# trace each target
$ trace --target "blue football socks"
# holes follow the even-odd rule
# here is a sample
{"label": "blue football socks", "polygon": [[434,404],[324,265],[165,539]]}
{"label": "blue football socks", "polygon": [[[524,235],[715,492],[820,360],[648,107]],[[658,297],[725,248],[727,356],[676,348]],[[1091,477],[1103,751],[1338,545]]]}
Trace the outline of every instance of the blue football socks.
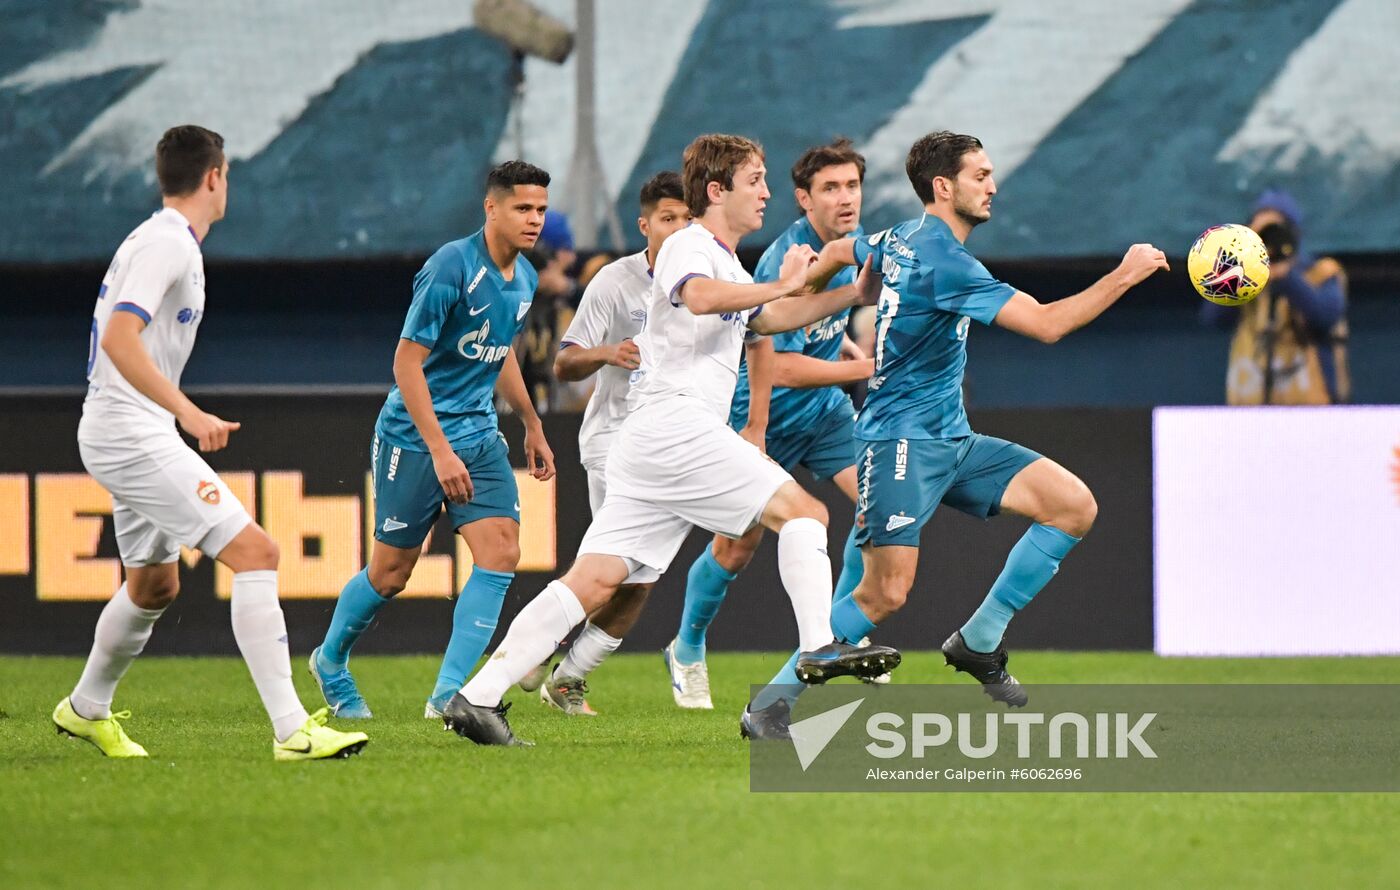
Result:
{"label": "blue football socks", "polygon": [[853,525],[843,548],[843,566],[833,592],[833,604],[850,595],[862,580],[864,567],[861,549],[856,546],[855,539],[856,529]]}
{"label": "blue football socks", "polygon": [[495,630],[506,593],[514,577],[514,573],[495,571],[475,566],[457,601],[453,616],[453,628],[431,699],[436,701],[457,691],[464,685],[469,674],[486,649]]}
{"label": "blue football socks", "polygon": [[1002,572],[996,580],[984,601],[960,630],[967,647],[978,652],[992,652],[998,647],[1014,614],[1024,608],[1050,580],[1058,570],[1061,561],[1080,540],[1051,526],[1033,524],[1012,549]]}
{"label": "blue football socks", "polygon": [[338,597],[331,623],[321,647],[320,660],[324,668],[341,669],[345,667],[354,644],[369,626],[380,609],[389,601],[376,592],[368,578],[367,569],[363,569],[347,582]]}
{"label": "blue football socks", "polygon": [[683,664],[694,664],[704,659],[706,634],[724,599],[728,586],[737,576],[723,568],[714,558],[711,543],[696,560],[689,571],[683,611],[674,651],[677,661]]}
{"label": "blue football socks", "polygon": [[855,600],[854,595],[848,595],[833,604],[831,614],[831,629],[836,640],[856,645],[875,628],[876,624],[869,619]]}

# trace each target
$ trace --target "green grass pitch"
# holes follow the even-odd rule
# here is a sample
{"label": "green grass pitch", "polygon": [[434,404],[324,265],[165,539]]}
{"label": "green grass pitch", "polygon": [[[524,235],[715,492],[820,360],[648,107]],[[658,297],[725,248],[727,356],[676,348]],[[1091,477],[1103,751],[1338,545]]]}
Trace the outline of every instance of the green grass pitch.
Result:
{"label": "green grass pitch", "polygon": [[[136,663],[118,694],[117,707],[133,710],[127,729],[153,753],[147,762],[106,761],[88,744],[55,736],[47,714],[75,681],[82,663],[74,658],[0,657],[0,888],[298,887],[302,888],[703,887],[1184,887],[1400,886],[1400,796],[1380,794],[754,794],[749,792],[747,750],[736,729],[749,682],[772,675],[782,656],[716,654],[711,659],[715,712],[680,712],[673,706],[659,655],[619,655],[593,675],[590,700],[604,716],[567,719],[517,690],[510,693],[515,730],[540,745],[530,750],[478,749],[420,716],[439,661],[434,657],[357,658],[353,665],[377,718],[364,724],[372,743],[357,759],[309,764],[276,764],[270,757],[270,732],[243,664],[230,658],[149,658]],[[1145,654],[1028,653],[1015,655],[1016,674],[1036,682],[1400,682],[1400,659],[1191,660],[1164,660]],[[933,654],[913,653],[897,673],[902,682],[957,682]],[[296,680],[307,704],[320,700],[299,662]]]}

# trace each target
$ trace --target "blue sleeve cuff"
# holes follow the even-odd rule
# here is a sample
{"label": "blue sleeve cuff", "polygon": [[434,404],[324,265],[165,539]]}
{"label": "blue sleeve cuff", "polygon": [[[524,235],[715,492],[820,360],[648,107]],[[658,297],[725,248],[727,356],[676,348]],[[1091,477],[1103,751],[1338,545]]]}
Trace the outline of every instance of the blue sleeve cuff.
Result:
{"label": "blue sleeve cuff", "polygon": [[113,311],[122,311],[129,312],[138,316],[148,325],[151,321],[151,315],[143,308],[137,304],[132,302],[119,302],[113,307]]}
{"label": "blue sleeve cuff", "polygon": [[692,279],[699,278],[710,278],[700,273],[688,273],[682,277],[672,289],[668,297],[673,306],[679,308],[682,304],[677,301],[676,297],[683,285]]}

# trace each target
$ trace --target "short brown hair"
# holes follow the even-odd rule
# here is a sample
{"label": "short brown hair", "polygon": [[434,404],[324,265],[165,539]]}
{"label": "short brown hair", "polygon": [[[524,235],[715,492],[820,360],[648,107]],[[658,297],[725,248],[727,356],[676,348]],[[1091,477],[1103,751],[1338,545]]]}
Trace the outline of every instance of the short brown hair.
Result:
{"label": "short brown hair", "polygon": [[684,151],[682,172],[685,202],[692,216],[699,219],[710,204],[706,187],[711,182],[718,182],[726,190],[734,189],[733,176],[736,170],[755,155],[761,160],[765,155],[759,142],[741,136],[722,134],[706,134],[696,138]]}
{"label": "short brown hair", "polygon": [[982,149],[982,142],[973,136],[937,130],[918,139],[911,148],[906,161],[906,173],[917,195],[925,205],[936,202],[931,180],[938,177],[955,179],[962,168],[963,158],[966,154]]}
{"label": "short brown hair", "polygon": [[222,168],[225,159],[223,136],[197,125],[182,125],[168,129],[157,144],[155,155],[157,179],[163,196],[174,197],[188,195],[196,190],[209,169]]}
{"label": "short brown hair", "polygon": [[795,187],[810,192],[812,181],[816,174],[827,167],[849,164],[857,166],[859,179],[863,182],[866,167],[865,158],[855,150],[852,141],[845,137],[838,137],[828,145],[817,146],[807,149],[797,160],[792,167],[791,174]]}

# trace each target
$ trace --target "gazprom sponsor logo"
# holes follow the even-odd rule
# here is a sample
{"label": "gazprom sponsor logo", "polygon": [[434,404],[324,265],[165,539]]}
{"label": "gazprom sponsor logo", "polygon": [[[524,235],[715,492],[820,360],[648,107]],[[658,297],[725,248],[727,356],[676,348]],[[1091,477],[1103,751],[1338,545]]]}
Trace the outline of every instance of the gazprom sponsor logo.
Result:
{"label": "gazprom sponsor logo", "polygon": [[834,316],[824,321],[814,324],[808,329],[808,341],[823,342],[838,338],[844,334],[847,324],[847,319],[843,316]]}
{"label": "gazprom sponsor logo", "polygon": [[510,348],[510,343],[493,346],[486,343],[490,332],[490,321],[485,321],[481,328],[464,334],[458,341],[457,348],[460,354],[467,359],[481,362],[492,363],[498,362],[504,359]]}

